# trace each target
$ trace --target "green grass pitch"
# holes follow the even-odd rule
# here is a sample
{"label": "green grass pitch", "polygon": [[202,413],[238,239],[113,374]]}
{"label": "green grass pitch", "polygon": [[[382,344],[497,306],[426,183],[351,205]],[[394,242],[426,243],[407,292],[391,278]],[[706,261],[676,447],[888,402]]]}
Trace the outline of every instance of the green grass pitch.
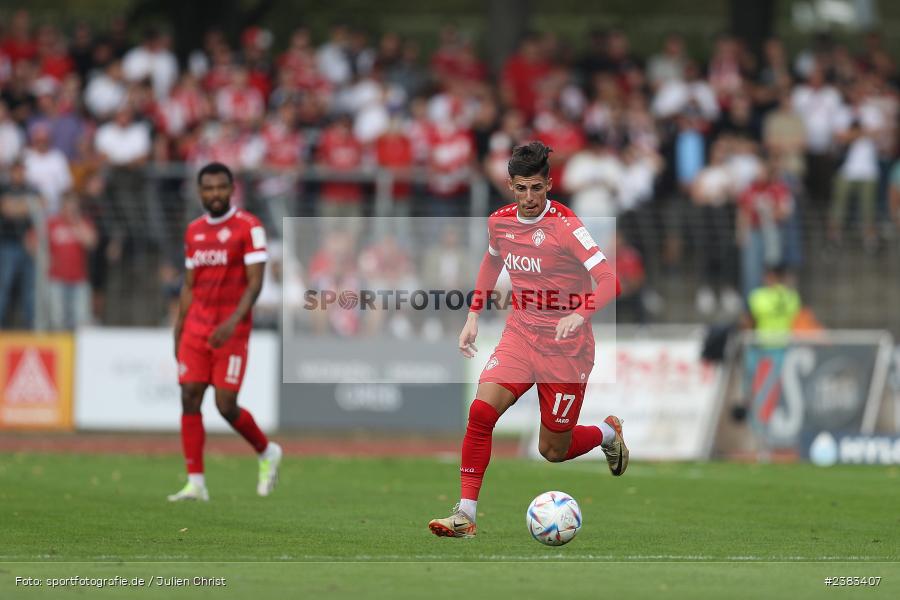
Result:
{"label": "green grass pitch", "polygon": [[[556,594],[569,598],[635,597],[700,598],[814,597],[855,594],[900,598],[900,470],[890,467],[839,467],[821,469],[806,465],[680,464],[633,463],[624,477],[615,479],[598,463],[551,464],[521,460],[492,460],[479,506],[479,536],[471,541],[432,537],[426,526],[429,518],[445,515],[459,493],[457,460],[287,458],[276,494],[266,500],[255,496],[255,461],[251,458],[208,456],[209,504],[169,504],[164,498],[183,483],[180,457],[29,454],[1,454],[0,465],[0,598],[77,597],[267,598],[276,596],[322,598],[494,598]],[[524,510],[535,494],[552,489],[568,492],[580,502],[585,526],[571,544],[556,549],[533,542],[525,527]],[[143,578],[154,591],[127,587],[49,589],[46,577]],[[160,587],[154,577],[226,577],[227,587]],[[822,582],[827,577],[882,577],[877,588],[829,589]],[[15,577],[40,577],[45,583],[40,587],[16,585]]]}

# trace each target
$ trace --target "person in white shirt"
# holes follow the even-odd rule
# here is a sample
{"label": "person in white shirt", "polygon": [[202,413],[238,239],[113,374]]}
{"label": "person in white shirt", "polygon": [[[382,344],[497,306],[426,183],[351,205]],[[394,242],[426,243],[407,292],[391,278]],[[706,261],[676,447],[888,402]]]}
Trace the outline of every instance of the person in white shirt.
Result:
{"label": "person in white shirt", "polygon": [[112,116],[119,106],[126,100],[127,90],[123,77],[121,61],[113,61],[106,66],[103,72],[94,74],[88,83],[84,91],[84,101],[85,105],[92,115],[100,120],[104,120]]}
{"label": "person in white shirt", "polygon": [[696,309],[701,315],[710,316],[716,311],[719,302],[726,313],[733,314],[740,311],[741,302],[732,277],[735,254],[734,249],[734,228],[733,205],[738,186],[731,161],[736,142],[725,135],[712,146],[710,164],[700,171],[692,183],[690,191],[694,209],[693,223],[696,228],[696,244],[703,249],[698,256],[701,275],[701,284],[697,291],[695,301]]}
{"label": "person in white shirt", "polygon": [[131,82],[135,82],[150,79],[154,92],[155,97],[159,100],[166,98],[178,78],[178,64],[175,56],[169,48],[171,38],[155,30],[151,29],[145,32],[143,43],[127,52],[123,58],[122,68],[125,78]]}
{"label": "person in white shirt", "polygon": [[843,104],[839,91],[826,83],[822,69],[817,66],[811,70],[806,84],[796,86],[792,95],[792,103],[794,110],[802,118],[806,132],[807,168],[807,191],[814,202],[824,203],[828,197],[833,167],[830,153],[833,148],[836,121],[843,108]]}
{"label": "person in white shirt", "polygon": [[562,176],[562,185],[564,190],[572,194],[572,208],[582,219],[585,226],[600,245],[604,239],[610,246],[615,227],[615,218],[620,213],[619,202],[620,187],[625,175],[625,167],[615,151],[602,133],[589,134],[587,147],[573,155],[566,164]]}
{"label": "person in white shirt", "polygon": [[20,126],[10,118],[7,106],[3,101],[0,101],[0,169],[6,169],[17,160],[24,147],[24,136]]}
{"label": "person in white shirt", "polygon": [[840,243],[842,239],[842,229],[847,206],[851,198],[855,198],[863,230],[864,245],[869,252],[877,248],[877,232],[874,221],[878,189],[879,172],[878,153],[875,136],[886,124],[881,112],[876,106],[867,102],[865,91],[858,85],[850,91],[852,105],[841,111],[836,119],[837,138],[847,150],[844,159],[840,165],[834,179],[828,232],[829,242]]}
{"label": "person in white shirt", "polygon": [[702,77],[699,69],[695,63],[689,63],[684,67],[685,79],[667,79],[662,82],[652,101],[651,111],[657,118],[664,119],[675,117],[684,111],[690,106],[694,106],[698,109],[705,120],[712,121],[719,117],[719,104],[713,89]]}
{"label": "person in white shirt", "polygon": [[122,104],[116,112],[115,120],[107,123],[98,128],[95,135],[95,147],[108,163],[117,167],[139,166],[149,157],[151,146],[151,139],[149,130],[146,124],[134,121],[132,112],[128,104]]}
{"label": "person in white shirt", "polygon": [[145,216],[146,206],[144,195],[145,181],[141,168],[150,157],[151,147],[150,131],[146,124],[134,121],[131,107],[126,103],[119,108],[114,121],[102,125],[96,132],[94,139],[95,148],[106,164],[110,166],[107,175],[107,207],[110,218],[112,239],[120,242],[127,236],[131,237],[145,234],[147,220]]}
{"label": "person in white shirt", "polygon": [[685,50],[684,38],[679,34],[675,33],[668,35],[665,40],[662,52],[652,56],[648,61],[647,68],[647,77],[652,87],[657,90],[663,83],[672,80],[680,81],[684,79],[685,66],[688,61]]}
{"label": "person in white shirt", "polygon": [[349,53],[350,33],[349,29],[346,25],[338,24],[333,27],[329,41],[318,49],[316,56],[316,60],[319,72],[330,82],[338,87],[350,82],[353,74]]}
{"label": "person in white shirt", "polygon": [[51,147],[51,133],[49,127],[46,123],[38,123],[31,130],[31,144],[24,152],[23,158],[27,182],[38,190],[46,201],[48,214],[53,215],[58,211],[62,194],[69,190],[72,185],[72,177],[68,161],[62,151]]}

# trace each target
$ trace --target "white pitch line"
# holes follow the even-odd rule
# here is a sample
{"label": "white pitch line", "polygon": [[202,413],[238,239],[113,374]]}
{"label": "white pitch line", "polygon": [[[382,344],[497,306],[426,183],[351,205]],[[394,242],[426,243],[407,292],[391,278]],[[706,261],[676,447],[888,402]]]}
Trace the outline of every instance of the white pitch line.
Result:
{"label": "white pitch line", "polygon": [[806,562],[814,563],[845,562],[897,562],[900,557],[882,556],[822,556],[816,557],[794,556],[769,557],[755,556],[729,556],[721,557],[701,555],[628,555],[624,556],[583,554],[533,555],[487,555],[453,556],[436,554],[432,555],[366,555],[344,556],[320,555],[282,555],[265,561],[256,556],[230,556],[228,560],[217,560],[213,558],[204,560],[194,560],[186,555],[141,555],[130,557],[103,555],[80,561],[55,561],[49,556],[25,557],[8,555],[0,556],[0,562],[28,562],[35,559],[43,561],[51,560],[48,564],[62,564],[74,562],[88,563],[117,561],[130,562],[152,562],[183,561],[201,563],[256,563],[353,562],[370,563],[385,562],[397,563],[408,562],[469,562],[486,561],[505,562],[604,561],[624,563],[633,562],[725,563],[783,563]]}

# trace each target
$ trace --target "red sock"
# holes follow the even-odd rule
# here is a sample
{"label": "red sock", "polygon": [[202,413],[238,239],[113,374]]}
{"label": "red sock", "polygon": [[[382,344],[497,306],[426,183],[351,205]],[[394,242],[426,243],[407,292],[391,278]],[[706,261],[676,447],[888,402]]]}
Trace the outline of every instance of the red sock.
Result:
{"label": "red sock", "polygon": [[181,420],[181,435],[183,452],[185,459],[186,466],[188,474],[201,474],[204,472],[203,455],[203,449],[205,441],[205,431],[201,414],[197,413],[195,414],[183,414]]}
{"label": "red sock", "polygon": [[470,409],[466,433],[463,441],[461,455],[461,498],[477,500],[485,471],[490,461],[493,429],[500,415],[495,408],[479,399],[475,399]]}
{"label": "red sock", "polygon": [[603,437],[601,430],[596,426],[577,426],[573,430],[570,444],[565,460],[569,460],[582,455],[588,452],[598,446],[602,443]]}
{"label": "red sock", "polygon": [[230,425],[239,433],[251,444],[258,454],[263,452],[268,444],[268,440],[265,434],[259,429],[252,416],[247,410],[241,408],[238,418]]}

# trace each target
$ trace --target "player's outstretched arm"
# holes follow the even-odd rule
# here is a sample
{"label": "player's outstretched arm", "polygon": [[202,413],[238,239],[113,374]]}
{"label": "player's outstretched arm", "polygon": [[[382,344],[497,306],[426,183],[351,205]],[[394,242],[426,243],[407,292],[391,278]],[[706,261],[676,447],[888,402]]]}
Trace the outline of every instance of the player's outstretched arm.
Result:
{"label": "player's outstretched arm", "polygon": [[194,282],[194,269],[188,268],[185,274],[185,278],[180,292],[179,303],[179,308],[174,329],[174,346],[176,359],[177,359],[179,346],[185,319],[192,302],[192,290]]}
{"label": "player's outstretched arm", "polygon": [[478,331],[478,325],[477,323],[479,315],[477,312],[469,312],[466,322],[459,336],[459,350],[466,358],[473,358],[476,354],[478,350],[474,343],[477,337]]}
{"label": "player's outstretched arm", "polygon": [[[614,270],[604,256],[602,260],[598,260],[589,270],[591,276],[596,283],[594,290],[585,298],[585,302],[571,316],[581,316],[585,322],[590,319],[593,314],[614,301],[621,293],[620,284]],[[598,252],[599,256],[603,254]]]}
{"label": "player's outstretched arm", "polygon": [[478,351],[474,344],[478,331],[477,322],[480,314],[487,302],[503,267],[503,263],[499,256],[493,254],[489,251],[485,253],[484,257],[481,263],[476,281],[471,307],[465,324],[459,338],[459,350],[466,358],[473,358]]}
{"label": "player's outstretched arm", "polygon": [[210,345],[214,348],[220,347],[231,337],[236,327],[250,312],[261,290],[263,281],[265,262],[245,265],[247,280],[247,286],[243,293],[235,310],[230,317],[218,326],[209,338]]}

